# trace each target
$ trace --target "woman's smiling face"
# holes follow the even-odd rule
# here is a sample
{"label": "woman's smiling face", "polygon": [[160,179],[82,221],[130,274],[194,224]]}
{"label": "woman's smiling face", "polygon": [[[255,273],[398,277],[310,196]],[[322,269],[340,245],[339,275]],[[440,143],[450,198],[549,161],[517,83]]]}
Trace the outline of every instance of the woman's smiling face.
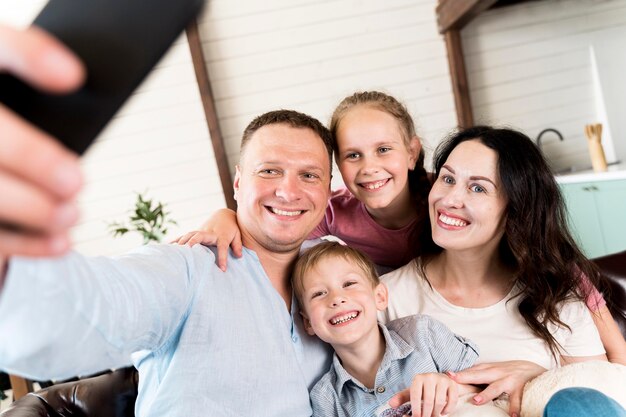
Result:
{"label": "woman's smiling face", "polygon": [[487,147],[478,140],[470,140],[461,143],[452,151],[442,167],[429,195],[429,210],[433,239],[436,244],[447,250],[485,250],[489,253],[496,250],[503,235],[506,218],[507,199],[501,183],[498,171],[498,157],[495,151]]}

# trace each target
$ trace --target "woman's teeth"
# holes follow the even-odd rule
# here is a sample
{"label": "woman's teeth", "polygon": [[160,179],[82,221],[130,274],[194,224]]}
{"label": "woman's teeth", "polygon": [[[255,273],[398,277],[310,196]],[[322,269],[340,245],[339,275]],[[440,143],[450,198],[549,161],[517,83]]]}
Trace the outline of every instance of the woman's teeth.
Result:
{"label": "woman's teeth", "polygon": [[439,219],[442,223],[453,226],[462,227],[467,225],[467,222],[464,221],[459,219],[449,217],[443,214],[440,214]]}

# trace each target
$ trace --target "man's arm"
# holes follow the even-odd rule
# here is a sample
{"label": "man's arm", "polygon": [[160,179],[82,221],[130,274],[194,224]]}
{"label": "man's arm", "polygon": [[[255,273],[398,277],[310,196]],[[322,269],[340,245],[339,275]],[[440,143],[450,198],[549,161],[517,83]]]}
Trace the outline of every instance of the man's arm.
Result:
{"label": "man's arm", "polygon": [[131,352],[145,349],[154,350],[166,343],[177,331],[199,285],[208,272],[206,265],[213,262],[213,258],[207,255],[207,249],[201,246],[190,248],[172,245],[156,245],[141,248],[134,253],[117,258],[87,258],[73,253],[61,258],[36,260],[12,257],[0,298],[0,334],[8,334],[12,336],[0,339],[0,369],[37,378],[63,378],[82,373],[92,373],[105,368],[128,365]]}

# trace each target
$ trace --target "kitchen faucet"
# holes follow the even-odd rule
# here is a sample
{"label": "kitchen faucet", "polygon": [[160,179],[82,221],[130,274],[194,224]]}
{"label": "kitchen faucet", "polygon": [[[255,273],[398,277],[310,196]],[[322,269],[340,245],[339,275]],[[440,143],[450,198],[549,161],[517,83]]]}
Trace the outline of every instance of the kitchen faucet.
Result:
{"label": "kitchen faucet", "polygon": [[561,142],[562,141],[565,140],[564,139],[561,133],[557,130],[553,128],[546,128],[539,133],[535,141],[537,145],[537,146],[541,151],[541,139],[544,134],[548,132],[552,132],[556,134]]}

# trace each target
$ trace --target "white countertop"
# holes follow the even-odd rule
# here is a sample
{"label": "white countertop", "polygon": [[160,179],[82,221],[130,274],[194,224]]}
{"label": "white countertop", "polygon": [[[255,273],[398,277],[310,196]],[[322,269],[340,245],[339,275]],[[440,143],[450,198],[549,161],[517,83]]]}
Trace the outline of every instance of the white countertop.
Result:
{"label": "white countertop", "polygon": [[622,162],[618,164],[608,166],[607,172],[596,172],[591,169],[588,170],[578,171],[571,173],[565,173],[556,175],[556,179],[559,184],[578,183],[582,182],[626,179],[626,162]]}

